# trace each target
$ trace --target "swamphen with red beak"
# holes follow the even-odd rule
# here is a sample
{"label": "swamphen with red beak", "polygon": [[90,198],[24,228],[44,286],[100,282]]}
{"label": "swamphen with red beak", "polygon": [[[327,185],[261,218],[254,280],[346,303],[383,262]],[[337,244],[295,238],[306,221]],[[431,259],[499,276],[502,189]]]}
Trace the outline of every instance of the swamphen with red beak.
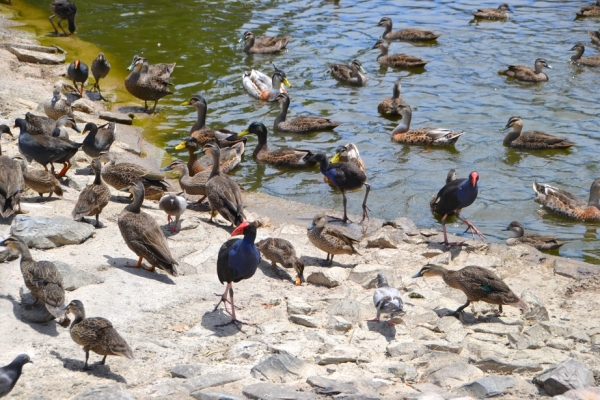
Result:
{"label": "swamphen with red beak", "polygon": [[[234,323],[235,325],[244,323],[236,319],[232,284],[242,280],[251,278],[256,272],[260,259],[260,253],[255,244],[256,232],[256,226],[252,223],[244,221],[233,231],[231,236],[243,234],[243,239],[230,239],[222,245],[219,251],[217,263],[217,273],[221,283],[227,282],[226,290],[221,296],[220,300],[213,311],[216,311],[222,301],[227,312],[227,303],[231,303],[231,313],[232,319],[229,323],[216,326],[222,326]],[[230,299],[227,298],[229,293]]]}
{"label": "swamphen with red beak", "polygon": [[463,222],[468,226],[467,230],[472,229],[473,239],[476,232],[482,240],[486,237],[479,231],[469,221],[462,219],[459,215],[463,208],[470,206],[476,200],[478,193],[477,183],[479,179],[478,173],[474,171],[469,174],[469,179],[457,179],[449,181],[438,193],[435,198],[431,201],[430,206],[433,211],[438,214],[443,216],[442,220],[442,224],[444,236],[444,243],[446,246],[451,245],[459,245],[463,242],[448,243],[445,221],[448,216],[455,214],[457,218]]}

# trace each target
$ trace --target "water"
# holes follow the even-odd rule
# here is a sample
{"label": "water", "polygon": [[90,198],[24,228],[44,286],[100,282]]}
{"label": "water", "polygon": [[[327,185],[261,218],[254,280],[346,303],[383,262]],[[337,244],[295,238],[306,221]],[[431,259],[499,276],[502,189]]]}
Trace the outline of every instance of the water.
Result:
{"label": "water", "polygon": [[[87,0],[78,0],[78,39],[96,44],[114,65],[104,90],[116,90],[120,101],[130,101],[121,84],[133,54],[143,54],[152,62],[178,62],[173,78],[175,94],[159,101],[159,113],[146,124],[145,136],[174,156],[186,159],[186,153],[173,150],[196,118],[193,108],[178,105],[196,93],[202,93],[209,103],[208,125],[241,131],[252,121],[261,121],[270,129],[279,110],[277,104],[262,103],[246,95],[241,82],[242,72],[253,68],[270,74],[272,62],[285,71],[292,84],[290,115],[308,114],[328,116],[344,124],[332,132],[305,135],[269,133],[271,146],[293,146],[330,152],[339,144],[355,142],[366,164],[372,189],[368,203],[373,215],[381,218],[410,217],[421,227],[440,227],[428,208],[429,199],[442,187],[448,169],[455,168],[461,178],[476,169],[480,175],[480,194],[476,203],[463,211],[463,216],[471,221],[494,242],[506,238],[500,230],[513,220],[520,220],[529,232],[548,233],[569,241],[559,254],[599,264],[600,258],[597,229],[600,225],[571,221],[545,213],[533,199],[532,180],[551,183],[587,199],[592,180],[599,177],[597,135],[599,70],[569,64],[570,48],[577,42],[585,43],[587,56],[598,52],[586,32],[598,29],[598,19],[574,19],[582,2],[544,1],[512,1],[513,12],[508,22],[468,23],[476,7],[497,7],[497,2],[423,0],[407,2],[378,0],[345,2],[319,1],[179,1],[155,0],[148,2],[125,0],[113,4]],[[232,175],[246,188],[342,211],[342,196],[323,182],[318,170],[286,171],[255,163],[250,156],[257,138],[250,136],[245,159]],[[413,108],[413,126],[435,125],[467,132],[452,149],[415,147],[391,143],[389,135],[397,123],[379,116],[376,108],[381,99],[391,96],[393,82],[403,76],[402,96]],[[380,66],[375,60],[379,50],[369,50],[384,30],[376,25],[382,16],[392,17],[395,29],[412,26],[444,33],[435,44],[392,43],[389,52],[414,54],[430,61],[425,70],[408,72]],[[524,118],[526,130],[542,130],[574,140],[578,146],[568,151],[519,151],[502,147],[503,134],[498,132],[514,114]],[[258,35],[293,35],[287,51],[276,55],[245,55],[238,40],[247,29]],[[546,71],[551,81],[540,84],[524,84],[509,81],[496,73],[509,64],[531,65],[538,56],[546,59],[555,69]],[[365,87],[354,88],[341,85],[326,72],[326,62],[349,62],[358,57],[371,78]],[[43,38],[44,43],[55,43],[77,49],[72,53],[91,63],[98,50],[76,38]],[[48,0],[27,0],[27,4],[40,8],[32,24],[39,35],[49,33]],[[364,191],[349,194],[349,212],[359,215]],[[459,234],[465,227],[454,222],[448,229]]]}

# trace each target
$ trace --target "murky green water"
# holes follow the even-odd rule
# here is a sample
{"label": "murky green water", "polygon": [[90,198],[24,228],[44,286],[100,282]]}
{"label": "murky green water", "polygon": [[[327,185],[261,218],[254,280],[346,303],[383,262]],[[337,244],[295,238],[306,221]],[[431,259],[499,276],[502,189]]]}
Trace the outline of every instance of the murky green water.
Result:
{"label": "murky green water", "polygon": [[[501,230],[512,220],[521,220],[529,231],[551,233],[570,241],[559,254],[600,264],[597,229],[600,225],[578,223],[543,213],[533,200],[532,181],[549,182],[587,198],[590,183],[600,175],[598,164],[598,94],[600,71],[568,64],[574,42],[586,43],[586,56],[598,52],[585,32],[598,29],[599,19],[573,19],[582,2],[544,1],[513,1],[514,12],[508,22],[470,23],[470,12],[481,6],[496,7],[497,3],[470,1],[394,1],[377,0],[346,2],[316,1],[169,1],[165,0],[105,2],[78,0],[78,38],[94,43],[107,54],[113,66],[113,90],[126,74],[125,69],[134,54],[143,54],[152,62],[178,62],[173,78],[175,94],[162,100],[146,134],[174,155],[186,157],[172,149],[187,133],[196,116],[193,109],[178,105],[199,91],[209,102],[208,124],[240,131],[253,121],[260,121],[270,128],[279,110],[276,104],[263,104],[244,93],[241,80],[242,72],[253,68],[270,73],[272,62],[285,71],[292,82],[290,115],[303,113],[326,115],[345,123],[334,132],[305,135],[272,134],[269,141],[275,146],[298,146],[329,152],[340,143],[356,142],[365,161],[372,189],[369,201],[371,215],[384,218],[408,216],[424,227],[439,225],[429,210],[429,200],[443,184],[448,168],[455,168],[463,178],[472,170],[479,171],[481,189],[477,202],[462,213],[492,240],[504,239]],[[323,182],[318,171],[287,171],[256,164],[250,156],[256,140],[251,136],[245,160],[233,175],[248,189],[341,210],[341,196]],[[381,99],[390,96],[396,77],[403,76],[403,98],[414,107],[413,126],[432,125],[467,131],[453,149],[411,147],[391,143],[390,133],[397,123],[378,116],[376,108]],[[375,59],[379,51],[370,49],[383,31],[376,25],[382,15],[393,17],[395,28],[412,25],[445,33],[434,45],[392,43],[390,52],[414,54],[431,61],[424,70],[416,74],[379,66]],[[568,151],[526,152],[502,147],[503,134],[498,131],[513,114],[525,118],[525,130],[537,129],[567,137],[579,145]],[[238,40],[246,29],[261,35],[293,35],[288,51],[275,55],[245,56]],[[544,84],[519,84],[496,74],[507,64],[531,65],[537,57],[544,57],[555,69],[547,71],[551,81]],[[338,84],[326,71],[326,62],[346,62],[359,58],[371,79],[365,87],[351,88]],[[359,215],[363,191],[349,194],[349,211]],[[48,11],[48,0],[26,0],[31,4]],[[50,25],[37,23],[38,33],[49,32]],[[53,38],[47,40],[59,44],[77,39]],[[460,233],[465,227],[454,223],[449,230]]]}

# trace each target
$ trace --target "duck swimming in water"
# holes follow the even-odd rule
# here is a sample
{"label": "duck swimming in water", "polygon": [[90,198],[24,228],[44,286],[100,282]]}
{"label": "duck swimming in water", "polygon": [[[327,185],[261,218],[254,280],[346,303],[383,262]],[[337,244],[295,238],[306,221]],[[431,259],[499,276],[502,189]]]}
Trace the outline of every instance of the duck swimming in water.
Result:
{"label": "duck swimming in water", "polygon": [[600,178],[597,178],[591,186],[588,202],[564,190],[543,183],[533,182],[533,189],[536,194],[536,200],[543,204],[546,209],[556,214],[572,219],[584,221],[600,221]]}

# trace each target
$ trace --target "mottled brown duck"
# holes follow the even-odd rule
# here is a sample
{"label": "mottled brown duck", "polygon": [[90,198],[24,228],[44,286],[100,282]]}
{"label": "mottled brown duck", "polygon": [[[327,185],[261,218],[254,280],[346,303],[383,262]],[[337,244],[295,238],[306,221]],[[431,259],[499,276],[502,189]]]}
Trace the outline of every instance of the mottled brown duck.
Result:
{"label": "mottled brown duck", "polygon": [[427,127],[423,127],[412,129],[410,127],[412,116],[412,109],[409,105],[401,106],[400,112],[402,119],[400,123],[392,132],[392,141],[399,143],[415,145],[452,146],[457,142],[458,138],[464,134],[464,131],[458,132],[443,128]]}
{"label": "mottled brown duck", "polygon": [[26,123],[28,132],[33,135],[45,135],[69,139],[67,128],[68,126],[77,132],[81,132],[73,116],[68,115],[64,115],[57,120],[42,116],[40,116],[28,112],[25,116]]}
{"label": "mottled brown duck", "polygon": [[[150,64],[146,62],[144,65],[143,70],[152,75],[160,77],[164,79],[168,79],[173,72],[176,65],[176,63],[166,63]],[[138,55],[134,55],[132,61],[131,65],[126,69],[129,71],[133,70],[138,60],[143,60],[145,59]]]}
{"label": "mottled brown duck", "polygon": [[69,137],[68,128],[70,128],[77,132],[82,132],[77,125],[75,120],[73,117],[65,115],[58,119],[55,124],[55,128],[51,131],[51,136],[64,140],[69,141]]}
{"label": "mottled brown duck", "polygon": [[[206,157],[198,158],[198,152],[203,147],[199,141],[194,137],[190,136],[183,140],[180,144],[175,147],[176,150],[188,149],[189,157],[187,164],[190,176],[192,177],[196,174],[205,171],[210,171],[212,168],[212,157]],[[239,138],[237,143],[230,147],[221,148],[220,157],[220,169],[222,173],[227,173],[239,165],[240,162],[245,149],[246,138]]]}
{"label": "mottled brown duck", "polygon": [[125,80],[125,86],[129,93],[138,98],[144,101],[145,106],[145,110],[148,110],[147,101],[154,101],[154,106],[151,113],[155,113],[158,100],[173,93],[169,90],[170,81],[169,83],[170,73],[167,74],[163,71],[152,73],[145,58],[140,57],[136,59],[134,57],[134,67],[131,73]]}
{"label": "mottled brown duck", "polygon": [[588,31],[588,33],[591,38],[592,42],[596,45],[600,45],[600,30],[596,30],[598,31]]}
{"label": "mottled brown duck", "polygon": [[383,40],[378,40],[372,49],[379,49],[380,53],[377,58],[377,62],[384,65],[400,68],[415,68],[424,67],[428,62],[416,56],[409,55],[405,54],[389,54],[389,45],[387,41]]}
{"label": "mottled brown duck", "polygon": [[505,127],[500,131],[504,131],[512,128],[512,130],[506,134],[503,142],[504,146],[523,149],[540,149],[557,148],[561,149],[568,148],[576,144],[564,138],[563,138],[540,131],[528,131],[522,132],[523,124],[522,118],[518,116],[513,116],[508,121]]}
{"label": "mottled brown duck", "polygon": [[595,4],[584,6],[582,6],[580,11],[576,13],[577,17],[596,17],[600,16],[600,0],[597,0]]}
{"label": "mottled brown duck", "polygon": [[363,86],[367,83],[368,79],[366,72],[362,66],[361,61],[354,59],[350,65],[350,66],[343,64],[337,64],[329,63],[327,64],[334,78],[343,83],[355,86]]}
{"label": "mottled brown duck", "polygon": [[116,164],[114,154],[110,152],[105,152],[100,154],[100,161],[106,163],[102,169],[102,179],[109,185],[118,190],[128,187],[135,181],[141,181],[145,189],[145,198],[152,199],[160,199],[169,188],[168,182],[164,181],[165,177],[163,174],[152,172],[141,166],[130,163],[122,163]]}
{"label": "mottled brown duck", "polygon": [[83,142],[82,150],[90,157],[99,157],[100,153],[109,151],[112,144],[116,137],[116,125],[114,122],[110,122],[99,127],[93,122],[88,122],[85,126],[82,134],[88,133]]}
{"label": "mottled brown duck", "polygon": [[98,158],[94,158],[91,164],[91,168],[95,174],[95,178],[92,184],[87,186],[80,194],[77,202],[72,212],[72,216],[75,221],[84,221],[84,216],[95,216],[95,226],[97,229],[100,225],[99,216],[103,209],[109,202],[111,194],[109,188],[102,180],[101,176],[102,166],[100,161]]}
{"label": "mottled brown duck", "polygon": [[63,191],[59,181],[51,172],[43,170],[29,168],[27,161],[23,157],[17,156],[13,158],[20,162],[22,170],[25,186],[26,186],[35,192],[39,194],[40,198],[43,198],[43,193],[49,193],[48,198],[50,198],[53,193],[60,197],[63,197]]}
{"label": "mottled brown duck", "polygon": [[475,12],[471,13],[475,16],[474,17],[479,19],[494,20],[505,20],[509,19],[509,15],[510,7],[507,3],[502,3],[496,8],[480,8]]}
{"label": "mottled brown duck", "polygon": [[277,268],[277,262],[283,267],[288,269],[292,269],[296,270],[295,285],[300,286],[305,280],[303,275],[304,267],[303,261],[297,257],[296,252],[292,244],[287,240],[280,238],[267,238],[257,243],[256,246],[267,260],[271,261],[274,271],[279,275]]}
{"label": "mottled brown duck", "polygon": [[276,99],[279,103],[281,107],[281,111],[274,121],[274,129],[282,132],[299,133],[306,133],[327,130],[332,130],[341,124],[341,122],[336,122],[327,118],[312,116],[299,116],[289,119],[287,117],[287,113],[290,103],[290,99],[288,93],[280,93]]}
{"label": "mottled brown duck", "polygon": [[206,185],[212,171],[205,171],[195,174],[193,177],[189,175],[189,170],[187,165],[182,160],[174,160],[167,166],[161,169],[161,171],[176,171],[179,175],[179,183],[182,190],[189,195],[197,195],[202,196],[197,202],[200,203],[207,197],[206,190]]}
{"label": "mottled brown duck", "polygon": [[67,99],[62,97],[62,85],[58,84],[53,90],[53,95],[51,99],[43,103],[44,111],[48,117],[52,119],[57,120],[64,115],[73,116],[73,111],[71,105]]}
{"label": "mottled brown duck", "polygon": [[219,142],[219,147],[228,147],[240,141],[245,141],[245,139],[237,139],[237,133],[227,129],[211,129],[206,125],[207,103],[203,96],[197,95],[185,102],[181,105],[191,105],[197,110],[197,120],[191,128],[190,131],[190,136],[195,137],[202,146],[207,143],[213,141]]}
{"label": "mottled brown duck", "polygon": [[[22,213],[20,204],[21,192],[24,185],[24,180],[21,166],[19,162],[5,155],[2,155],[2,150],[0,145],[0,217],[4,218],[8,218],[14,213]],[[8,133],[11,137],[13,136],[8,126],[4,125],[0,125],[0,136],[4,133]]]}
{"label": "mottled brown duck", "polygon": [[392,116],[400,115],[401,106],[407,105],[407,103],[400,97],[401,93],[401,82],[399,78],[394,84],[392,97],[384,99],[378,106],[378,113],[385,115],[394,115]]}
{"label": "mottled brown duck", "polygon": [[391,41],[431,41],[435,40],[443,34],[437,34],[431,31],[424,30],[413,28],[402,29],[392,33],[393,28],[393,24],[391,19],[387,17],[383,17],[378,24],[378,26],[383,26],[385,30],[382,36],[384,40]]}
{"label": "mottled brown duck", "polygon": [[511,246],[521,244],[525,244],[533,247],[539,250],[549,250],[558,249],[566,243],[556,239],[554,236],[537,234],[526,233],[522,224],[517,221],[512,221],[507,228],[501,230],[504,231],[509,231],[512,236],[506,240],[506,245]]}
{"label": "mottled brown duck", "polygon": [[327,216],[324,214],[319,214],[314,217],[313,222],[308,228],[307,235],[310,242],[319,249],[327,253],[327,257],[325,261],[320,263],[324,265],[332,265],[334,255],[339,254],[355,254],[362,255],[353,247],[359,243],[360,239],[352,236],[336,227],[327,224]]}
{"label": "mottled brown duck", "polygon": [[577,53],[571,57],[571,61],[574,63],[585,66],[596,67],[600,66],[600,55],[598,55],[587,57],[582,57],[585,51],[585,46],[582,44],[577,44],[573,46],[571,50]]}
{"label": "mottled brown duck", "polygon": [[533,69],[529,67],[525,66],[517,65],[509,65],[507,70],[500,70],[499,74],[508,76],[520,81],[527,82],[544,82],[549,80],[548,76],[541,69],[546,68],[553,69],[543,58],[539,58],[535,61]]}
{"label": "mottled brown duck", "polygon": [[549,211],[567,218],[584,221],[600,221],[600,177],[593,182],[591,187],[588,202],[564,190],[543,183],[533,182],[533,189],[536,194],[536,199]]}
{"label": "mottled brown duck", "polygon": [[243,50],[246,54],[265,54],[278,52],[285,48],[291,39],[291,36],[277,37],[268,36],[256,38],[251,31],[246,31],[242,38],[245,43],[245,46]]}

